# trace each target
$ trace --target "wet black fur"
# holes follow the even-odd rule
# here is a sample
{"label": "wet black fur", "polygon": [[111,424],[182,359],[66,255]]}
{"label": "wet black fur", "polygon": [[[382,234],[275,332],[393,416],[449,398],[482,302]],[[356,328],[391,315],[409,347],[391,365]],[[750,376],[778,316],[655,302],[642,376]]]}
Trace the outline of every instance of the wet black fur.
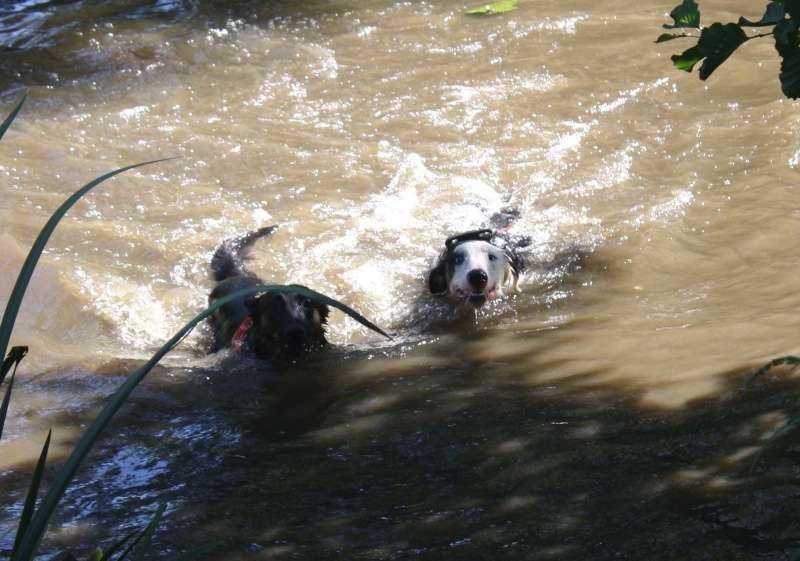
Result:
{"label": "wet black fur", "polygon": [[[267,359],[282,357],[293,359],[307,351],[326,344],[324,329],[330,309],[325,304],[294,292],[266,292],[236,299],[222,306],[209,317],[214,336],[212,353],[230,346],[237,331],[248,316],[253,319],[245,337],[245,349],[256,358]],[[211,261],[214,280],[219,282],[209,296],[210,304],[221,298],[239,290],[265,283],[245,267],[248,250],[259,238],[272,234],[278,227],[270,226],[253,231],[234,239],[223,242],[216,251]]]}
{"label": "wet black fur", "polygon": [[428,287],[431,294],[437,296],[441,296],[447,293],[450,278],[452,278],[455,269],[454,256],[453,252],[449,248],[442,251],[437,259],[436,266],[430,270],[428,277]]}

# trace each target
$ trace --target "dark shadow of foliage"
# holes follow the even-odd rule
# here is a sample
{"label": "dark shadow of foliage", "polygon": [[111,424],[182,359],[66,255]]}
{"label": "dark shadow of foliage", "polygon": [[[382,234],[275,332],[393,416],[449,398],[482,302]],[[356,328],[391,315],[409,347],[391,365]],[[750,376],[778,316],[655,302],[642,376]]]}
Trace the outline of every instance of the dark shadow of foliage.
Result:
{"label": "dark shadow of foliage", "polygon": [[[466,559],[754,559],[784,559],[800,545],[800,519],[794,507],[800,488],[797,473],[800,454],[791,432],[769,445],[750,476],[751,461],[760,446],[797,407],[800,381],[783,370],[747,384],[755,366],[723,375],[728,387],[722,395],[693,402],[679,411],[643,408],[639,395],[618,387],[602,387],[593,382],[604,372],[586,372],[548,386],[522,382],[515,372],[488,377],[482,364],[451,359],[464,341],[456,337],[436,344],[444,359],[430,362],[430,349],[340,349],[278,372],[269,367],[222,362],[212,368],[166,368],[147,380],[114,422],[114,436],[96,452],[71,501],[65,501],[62,523],[84,516],[98,496],[115,496],[113,505],[88,516],[92,535],[107,536],[158,500],[172,505],[158,539],[165,551],[177,551],[182,544],[219,539],[227,544],[214,552],[214,559],[329,559],[332,555],[355,559],[439,559],[453,555]],[[124,467],[155,475],[127,481],[124,489],[107,470]]]}

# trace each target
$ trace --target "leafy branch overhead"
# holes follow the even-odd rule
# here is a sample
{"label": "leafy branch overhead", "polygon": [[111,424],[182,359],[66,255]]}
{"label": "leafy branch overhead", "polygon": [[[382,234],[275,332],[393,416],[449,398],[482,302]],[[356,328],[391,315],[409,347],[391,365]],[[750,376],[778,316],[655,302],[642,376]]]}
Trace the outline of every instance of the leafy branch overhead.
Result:
{"label": "leafy branch overhead", "polygon": [[[759,21],[751,21],[741,16],[738,22],[724,24],[717,22],[707,27],[701,27],[699,5],[693,0],[685,0],[669,14],[674,23],[670,25],[665,24],[664,28],[674,32],[661,34],[655,42],[659,43],[684,38],[696,39],[697,43],[680,54],[671,56],[674,65],[679,69],[691,72],[697,63],[702,62],[699,71],[700,80],[705,80],[741,46],[749,40],[772,36],[775,41],[776,50],[782,60],[779,78],[784,95],[792,99],[800,98],[800,40],[797,32],[800,27],[800,0],[775,0],[768,3],[764,14]],[[748,34],[744,29],[771,28],[757,33]],[[692,33],[699,30],[700,34]]]}

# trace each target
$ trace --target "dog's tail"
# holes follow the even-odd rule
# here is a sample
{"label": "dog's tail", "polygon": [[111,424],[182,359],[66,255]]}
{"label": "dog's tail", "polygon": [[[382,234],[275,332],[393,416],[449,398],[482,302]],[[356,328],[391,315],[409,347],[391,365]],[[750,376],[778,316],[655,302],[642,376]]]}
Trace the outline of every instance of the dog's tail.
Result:
{"label": "dog's tail", "polygon": [[220,282],[228,278],[239,276],[256,276],[244,266],[250,249],[255,242],[262,237],[272,234],[279,226],[270,226],[255,230],[233,239],[223,242],[217,249],[212,257],[211,264],[214,280]]}

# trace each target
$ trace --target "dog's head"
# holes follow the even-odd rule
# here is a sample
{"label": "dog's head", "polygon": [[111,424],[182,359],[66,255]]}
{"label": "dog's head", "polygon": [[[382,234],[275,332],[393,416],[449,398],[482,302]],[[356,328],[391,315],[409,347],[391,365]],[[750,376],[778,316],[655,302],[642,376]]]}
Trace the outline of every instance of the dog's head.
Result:
{"label": "dog's head", "polygon": [[462,300],[466,300],[475,307],[480,307],[487,301],[504,295],[506,290],[519,292],[518,284],[521,262],[512,248],[495,246],[495,233],[488,229],[469,232],[450,237],[446,240],[445,247],[428,276],[428,283],[431,294],[439,296],[450,296]]}
{"label": "dog's head", "polygon": [[252,321],[247,337],[248,346],[256,357],[263,358],[272,358],[278,356],[284,356],[291,359],[297,358],[306,351],[326,344],[325,327],[330,310],[326,304],[294,292],[268,292],[247,299],[245,303]]}

